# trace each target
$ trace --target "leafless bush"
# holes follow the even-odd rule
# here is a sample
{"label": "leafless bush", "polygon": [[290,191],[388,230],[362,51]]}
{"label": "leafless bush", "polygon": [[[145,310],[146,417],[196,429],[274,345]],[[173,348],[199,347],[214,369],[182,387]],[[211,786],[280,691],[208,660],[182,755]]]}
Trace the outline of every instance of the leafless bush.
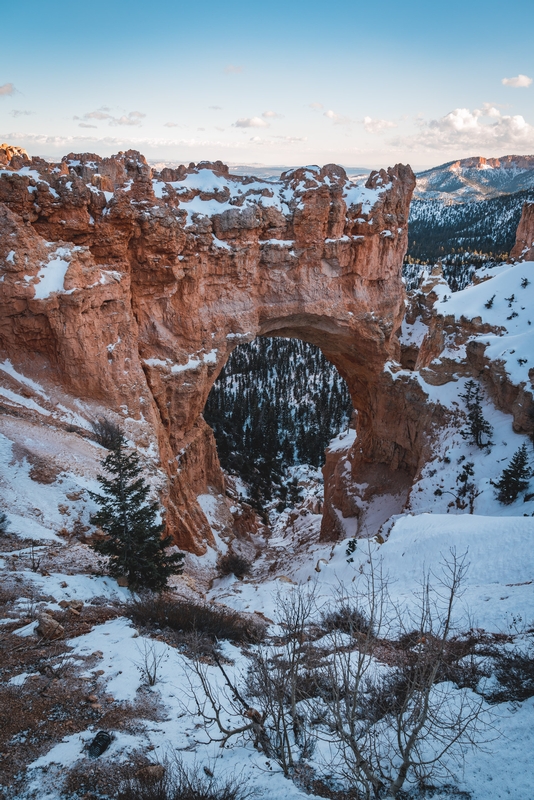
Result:
{"label": "leafless bush", "polygon": [[104,417],[93,421],[91,423],[96,441],[105,448],[112,451],[117,445],[122,434],[120,426],[107,418]]}
{"label": "leafless bush", "polygon": [[196,764],[189,768],[177,757],[160,765],[155,765],[155,769],[151,767],[138,770],[136,775],[125,781],[117,795],[117,800],[246,800],[251,794],[241,778],[233,776],[219,778],[207,767],[202,768]]}
{"label": "leafless bush", "polygon": [[339,608],[335,608],[322,614],[322,623],[323,627],[327,632],[331,632],[335,630],[340,631],[352,636],[357,633],[366,634],[372,634],[370,622],[366,615],[359,609],[343,603]]}
{"label": "leafless bush", "polygon": [[41,562],[41,557],[37,553],[34,543],[32,542],[30,549],[30,554],[29,552],[31,570],[34,572],[38,572]]}
{"label": "leafless bush", "polygon": [[223,576],[233,574],[236,578],[241,578],[250,573],[252,565],[250,561],[244,557],[234,552],[230,551],[219,560],[218,565],[219,573]]}
{"label": "leafless bush", "polygon": [[159,668],[162,662],[166,657],[166,652],[162,649],[158,651],[157,646],[155,642],[144,639],[141,647],[137,647],[140,656],[140,660],[135,665],[141,674],[147,685],[151,687],[155,685],[158,679],[158,674]]}
{"label": "leafless bush", "polygon": [[250,670],[245,680],[239,675],[231,677],[229,667],[223,664],[214,650],[213,657],[224,678],[224,686],[211,678],[211,668],[199,659],[194,659],[191,664],[190,697],[196,703],[198,715],[205,721],[205,733],[211,741],[219,741],[223,747],[232,737],[244,737],[252,740],[254,746],[279,765],[286,776],[291,775],[301,760],[311,755],[314,742],[305,718],[306,708],[300,705],[302,694],[301,686],[302,674],[305,670],[306,652],[303,646],[306,639],[306,631],[315,603],[313,593],[296,587],[289,595],[279,597],[277,619],[282,634],[268,646],[260,649],[254,654]]}
{"label": "leafless bush", "polygon": [[523,652],[519,651],[497,654],[494,659],[495,667],[495,674],[500,686],[487,694],[487,699],[493,703],[512,701],[521,702],[534,696],[534,650]]}
{"label": "leafless bush", "polygon": [[256,700],[268,725],[269,748],[272,756],[282,768],[285,775],[291,774],[300,761],[311,756],[315,745],[314,736],[307,720],[307,706],[300,703],[305,694],[313,692],[313,672],[309,670],[306,645],[307,632],[315,607],[314,592],[299,586],[286,595],[279,595],[277,604],[276,621],[283,631],[283,636],[269,646],[261,648],[254,656],[247,683],[248,694]]}
{"label": "leafless bush", "polygon": [[451,556],[442,563],[442,573],[431,581],[428,575],[422,586],[416,617],[412,615],[411,628],[419,631],[419,637],[413,644],[407,660],[386,677],[377,677],[375,661],[379,639],[390,633],[395,618],[401,619],[400,610],[389,601],[386,583],[373,565],[351,589],[351,598],[341,597],[342,601],[351,600],[356,607],[364,607],[370,624],[367,632],[353,637],[353,646],[348,643],[346,633],[333,632],[333,654],[324,667],[330,691],[322,696],[325,722],[322,735],[337,750],[339,770],[352,788],[366,797],[399,797],[405,783],[427,784],[431,776],[448,774],[444,764],[444,756],[461,759],[465,747],[480,741],[485,724],[482,699],[443,680],[441,676],[446,665],[452,633],[453,607],[460,593],[461,583],[467,569],[466,559],[451,552]]}
{"label": "leafless bush", "polygon": [[205,605],[184,599],[177,599],[169,595],[156,596],[145,594],[133,600],[128,606],[128,614],[136,623],[147,627],[156,625],[162,628],[169,628],[174,631],[203,634],[213,640],[224,639],[240,642],[260,642],[265,634],[265,624],[250,615],[244,615],[227,607],[219,605]]}

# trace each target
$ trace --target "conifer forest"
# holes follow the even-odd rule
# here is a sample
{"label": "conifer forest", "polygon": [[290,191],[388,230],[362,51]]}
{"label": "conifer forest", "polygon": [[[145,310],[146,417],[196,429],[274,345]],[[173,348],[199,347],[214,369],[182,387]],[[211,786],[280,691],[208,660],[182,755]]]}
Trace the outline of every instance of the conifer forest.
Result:
{"label": "conifer forest", "polygon": [[234,350],[209,396],[203,416],[214,431],[220,460],[224,469],[240,477],[249,487],[250,499],[257,508],[263,509],[267,503],[279,498],[280,509],[284,506],[288,491],[288,469],[298,464],[308,464],[317,468],[324,463],[324,453],[329,441],[348,425],[352,411],[352,405],[347,386],[337,371],[317,347],[295,339],[259,338],[250,343],[239,346]]}

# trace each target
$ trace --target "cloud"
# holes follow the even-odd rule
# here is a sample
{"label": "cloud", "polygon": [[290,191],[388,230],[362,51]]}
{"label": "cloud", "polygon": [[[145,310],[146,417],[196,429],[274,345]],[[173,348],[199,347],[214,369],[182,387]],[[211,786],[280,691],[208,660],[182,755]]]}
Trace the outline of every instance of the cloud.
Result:
{"label": "cloud", "polygon": [[345,125],[350,124],[352,120],[348,117],[343,116],[336,113],[332,110],[328,110],[322,115],[333,121],[334,124]]}
{"label": "cloud", "polygon": [[375,134],[379,134],[388,129],[397,127],[396,123],[388,120],[380,119],[374,119],[368,116],[363,119],[362,123],[365,129],[368,133]]}
{"label": "cloud", "polygon": [[243,67],[239,65],[237,65],[229,64],[225,66],[224,71],[227,74],[239,74],[243,72]]}
{"label": "cloud", "polygon": [[485,103],[482,108],[471,110],[464,108],[457,108],[437,120],[419,121],[420,132],[414,136],[392,141],[394,145],[413,148],[425,148],[431,150],[458,149],[486,151],[530,149],[534,149],[534,126],[530,125],[521,115],[504,115],[494,106]]}
{"label": "cloud", "polygon": [[145,118],[146,114],[136,111],[132,111],[127,115],[123,115],[119,118],[111,117],[109,125],[132,126],[136,126],[141,125],[141,119]]}
{"label": "cloud", "polygon": [[179,123],[171,122],[167,122],[162,126],[169,128],[174,128],[181,127]]}
{"label": "cloud", "polygon": [[12,117],[18,118],[16,117],[29,116],[34,114],[36,113],[32,111],[22,110],[13,109],[10,113]]}
{"label": "cloud", "polygon": [[307,137],[306,136],[302,137],[290,136],[276,136],[273,138],[291,143],[299,142],[303,142],[307,141]]}
{"label": "cloud", "polygon": [[98,110],[84,114],[84,119],[89,119],[104,120],[112,118],[110,114],[103,110]]}
{"label": "cloud", "polygon": [[0,86],[0,96],[11,96],[17,92],[17,91],[13,83],[7,83]]}
{"label": "cloud", "polygon": [[97,129],[97,127],[98,126],[83,122],[78,123],[78,127],[84,128],[88,128]]}
{"label": "cloud", "polygon": [[258,136],[234,139],[230,141],[196,136],[188,138],[170,139],[131,136],[129,129],[124,136],[98,136],[96,132],[89,131],[72,136],[61,136],[13,131],[4,133],[5,141],[16,141],[28,150],[37,149],[42,153],[54,154],[52,153],[80,152],[89,149],[102,155],[132,148],[141,151],[157,151],[159,159],[164,148],[183,148],[191,154],[185,157],[199,160],[207,150],[214,149],[228,152],[228,158],[244,158],[240,154],[252,145],[264,148],[292,148],[307,139],[298,137],[262,138]]}
{"label": "cloud", "polygon": [[293,144],[307,141],[307,137],[285,136],[275,136],[271,138],[263,138],[260,136],[254,136],[249,139],[249,142],[255,145],[260,145],[266,147],[278,147],[282,144]]}
{"label": "cloud", "polygon": [[208,107],[208,108],[212,110],[223,110],[221,106],[216,105],[212,105]]}
{"label": "cloud", "polygon": [[315,110],[322,110],[324,106],[321,103],[315,102],[309,104],[309,107]]}
{"label": "cloud", "polygon": [[243,128],[264,128],[269,127],[269,124],[259,117],[256,116],[251,118],[241,118],[236,121],[233,125],[234,127]]}
{"label": "cloud", "polygon": [[[116,117],[109,113],[110,109],[106,107],[101,107],[100,109],[86,113],[81,118],[77,116],[72,117],[75,120],[87,120],[108,121],[109,125],[130,126],[137,126],[141,125],[141,120],[146,117],[146,114],[138,111],[133,111],[120,117]],[[87,124],[80,124],[81,127],[87,127]]]}
{"label": "cloud", "polygon": [[283,117],[283,115],[271,110],[267,110],[269,111],[265,111],[262,113],[262,117],[267,118],[276,118],[278,119]]}
{"label": "cloud", "polygon": [[511,78],[502,78],[502,84],[508,86],[515,88],[525,88],[529,87],[532,83],[534,79],[522,74],[516,76]]}

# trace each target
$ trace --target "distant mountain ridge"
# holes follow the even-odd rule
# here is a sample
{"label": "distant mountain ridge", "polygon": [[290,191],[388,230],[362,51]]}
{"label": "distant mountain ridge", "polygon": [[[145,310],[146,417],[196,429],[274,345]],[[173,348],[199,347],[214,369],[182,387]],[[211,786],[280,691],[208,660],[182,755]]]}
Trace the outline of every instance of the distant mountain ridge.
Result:
{"label": "distant mountain ridge", "polygon": [[449,162],[415,174],[417,183],[413,199],[424,200],[437,200],[448,203],[463,203],[493,198],[506,194],[510,194],[534,188],[534,155],[508,155],[497,158],[471,157]]}

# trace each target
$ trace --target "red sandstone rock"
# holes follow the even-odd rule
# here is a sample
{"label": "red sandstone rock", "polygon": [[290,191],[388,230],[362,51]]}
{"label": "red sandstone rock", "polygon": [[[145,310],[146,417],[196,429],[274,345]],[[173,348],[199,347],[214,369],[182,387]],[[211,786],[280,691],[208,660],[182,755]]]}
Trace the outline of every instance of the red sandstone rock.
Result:
{"label": "red sandstone rock", "polygon": [[522,213],[518,227],[514,246],[511,251],[510,258],[519,260],[534,261],[534,203],[527,203],[523,205]]}
{"label": "red sandstone rock", "polygon": [[[34,158],[19,172],[21,155],[14,152],[0,180],[0,353],[27,372],[45,364],[50,377],[74,396],[103,403],[111,410],[146,419],[157,434],[161,464],[169,479],[165,497],[168,529],[180,547],[202,553],[212,534],[196,497],[211,487],[223,492],[224,484],[212,433],[201,416],[209,391],[233,347],[258,335],[294,336],[319,346],[347,381],[359,416],[358,462],[382,461],[388,469],[416,471],[422,448],[417,406],[405,418],[386,400],[398,391],[383,369],[386,360],[400,360],[400,348],[395,334],[405,313],[401,265],[406,248],[409,203],[415,183],[411,169],[402,165],[372,173],[364,186],[354,186],[337,165],[291,170],[276,184],[230,175],[222,162],[204,163],[153,175],[143,156],[133,150],[105,160],[94,154],[69,154],[56,166]],[[64,261],[64,275],[58,278],[57,261]],[[332,535],[326,513],[323,534]],[[403,415],[408,401],[397,398]]]}

